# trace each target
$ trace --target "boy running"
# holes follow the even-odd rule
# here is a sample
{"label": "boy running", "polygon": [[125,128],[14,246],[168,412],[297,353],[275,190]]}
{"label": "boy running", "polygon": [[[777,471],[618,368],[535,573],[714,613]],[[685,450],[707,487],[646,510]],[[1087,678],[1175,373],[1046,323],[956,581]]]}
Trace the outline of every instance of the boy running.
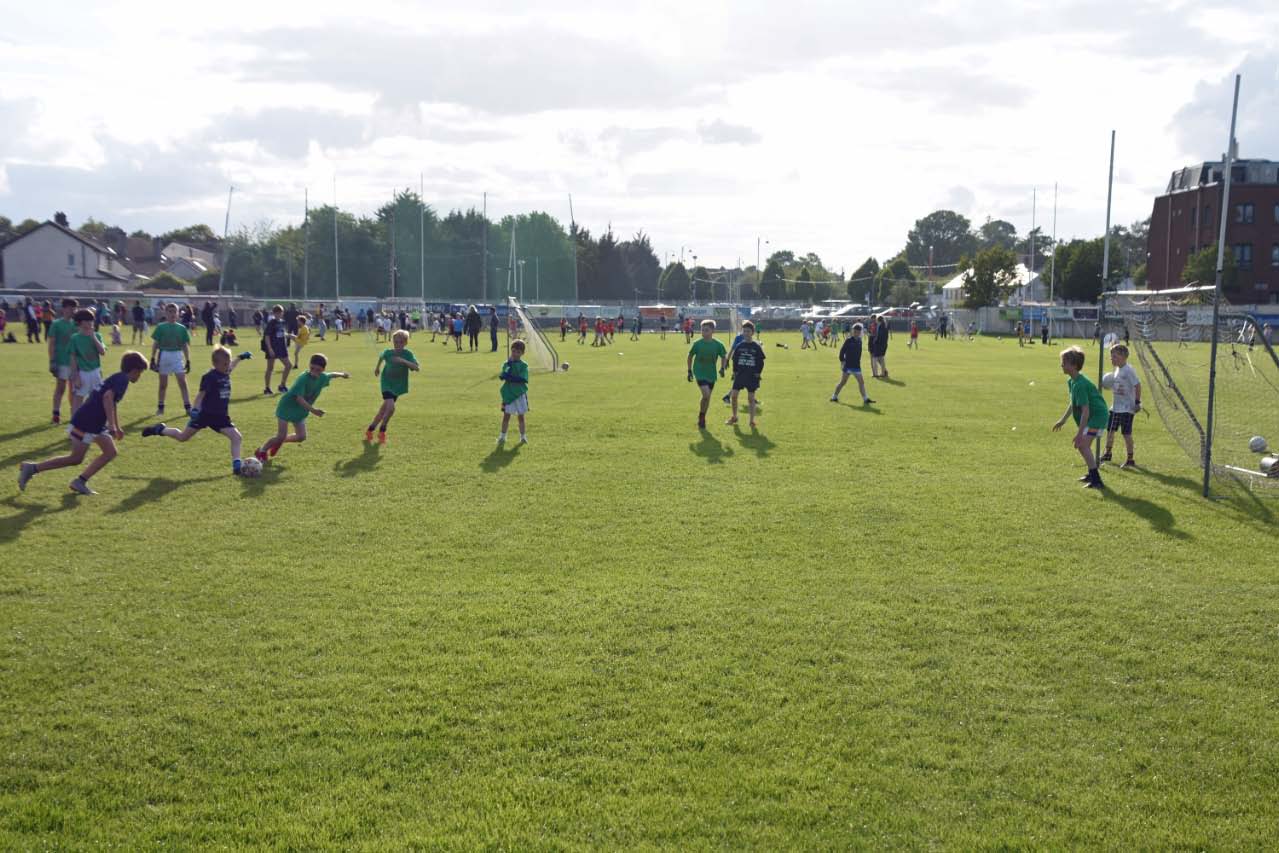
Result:
{"label": "boy running", "polygon": [[[308,372],[299,376],[292,386],[280,400],[276,408],[277,434],[265,442],[254,454],[259,461],[264,463],[277,454],[285,442],[301,443],[307,439],[305,420],[310,413],[322,418],[325,411],[314,406],[314,402],[334,377],[349,379],[349,372],[324,372],[328,362],[324,355],[318,353],[310,358]],[[289,424],[293,425],[293,435],[289,434]]]}
{"label": "boy running", "polygon": [[72,414],[92,392],[102,385],[102,380],[100,359],[107,351],[99,332],[94,330],[95,312],[90,308],[76,310],[73,318],[78,326],[78,331],[70,340],[70,371],[73,385],[72,398]]}
{"label": "boy running", "polygon": [[516,415],[520,434],[520,444],[527,444],[526,427],[526,414],[529,408],[527,394],[529,374],[527,364],[521,360],[525,350],[525,341],[517,339],[510,344],[510,356],[503,366],[499,377],[503,382],[500,391],[503,416],[497,444],[501,445],[505,443],[511,415]]}
{"label": "boy running", "polygon": [[230,350],[218,345],[212,352],[212,369],[202,377],[194,404],[190,410],[190,420],[185,428],[181,430],[161,423],[145,428],[142,432],[143,437],[162,435],[184,443],[206,427],[229,438],[233,475],[240,475],[242,463],[241,456],[242,436],[229,417],[229,404],[231,396],[231,373],[240,362],[251,358],[251,353],[243,352],[233,361]]}
{"label": "boy running", "polygon": [[855,323],[852,327],[851,336],[845,341],[840,350],[839,355],[841,366],[841,378],[830,399],[831,402],[839,403],[839,394],[846,383],[850,375],[856,378],[864,405],[869,405],[875,402],[867,396],[861,368],[861,359],[863,344],[862,339],[863,327],[861,323]]}
{"label": "boy running", "polygon": [[263,395],[272,395],[271,381],[276,360],[281,362],[281,374],[278,389],[282,394],[288,390],[287,379],[292,367],[288,352],[289,335],[284,317],[283,305],[273,305],[271,316],[266,322],[263,334],[263,349],[266,355],[266,363]]}
{"label": "boy running", "polygon": [[189,351],[190,333],[186,326],[178,321],[178,305],[170,302],[165,308],[165,321],[156,325],[152,332],[153,345],[150,359],[151,369],[159,372],[158,402],[156,416],[163,416],[169,375],[175,376],[182,395],[184,410],[190,411],[190,396],[186,378],[189,366]]}
{"label": "boy running", "polygon": [[410,335],[406,330],[397,330],[392,336],[393,349],[384,350],[375,365],[374,376],[381,376],[382,404],[363,437],[366,442],[372,442],[374,428],[378,430],[377,440],[379,444],[386,444],[386,430],[390,419],[394,414],[398,397],[408,393],[408,375],[410,371],[419,371],[420,367],[413,353],[406,348]]}
{"label": "boy running", "polygon": [[19,489],[24,491],[29,480],[38,473],[79,464],[86,454],[90,444],[97,443],[102,453],[82,471],[70,484],[71,490],[84,495],[92,495],[97,493],[87,485],[90,478],[116,457],[115,441],[124,438],[118,419],[118,403],[123,399],[129,384],[136,382],[147,368],[147,361],[140,353],[131,351],[122,356],[120,372],[114,374],[93,391],[72,416],[68,431],[72,444],[71,453],[39,462],[21,462],[18,480]]}
{"label": "boy running", "polygon": [[292,364],[301,364],[300,354],[302,350],[309,340],[310,332],[307,315],[300,313],[296,319],[297,327],[296,333],[293,337],[294,349]]}
{"label": "boy running", "polygon": [[1099,462],[1110,462],[1116,430],[1122,433],[1128,457],[1121,467],[1126,469],[1135,467],[1132,428],[1134,415],[1141,410],[1141,383],[1136,372],[1128,362],[1129,353],[1128,346],[1117,344],[1110,348],[1111,363],[1114,367],[1113,400],[1108,425],[1105,451]]}
{"label": "boy running", "polygon": [[706,429],[706,414],[709,404],[710,397],[716,381],[716,365],[719,364],[718,373],[721,378],[725,375],[728,361],[727,352],[722,343],[714,338],[716,323],[711,318],[701,322],[702,337],[692,343],[687,358],[687,381],[691,382],[696,381],[701,395],[698,419],[698,429]]}
{"label": "boy running", "polygon": [[61,316],[52,323],[46,336],[49,358],[49,369],[55,380],[55,388],[52,404],[52,424],[60,424],[60,405],[64,390],[67,395],[70,413],[74,413],[75,405],[73,386],[74,375],[71,369],[71,341],[77,330],[73,316],[78,306],[78,301],[73,298],[64,298],[61,303]]}
{"label": "boy running", "polygon": [[1105,489],[1092,450],[1092,442],[1109,421],[1106,403],[1095,385],[1081,372],[1085,362],[1085,352],[1075,345],[1061,352],[1061,370],[1067,375],[1070,404],[1063,416],[1053,425],[1053,431],[1059,431],[1069,417],[1073,417],[1079,427],[1073,442],[1088,468],[1086,475],[1080,479],[1086,489]]}
{"label": "boy running", "polygon": [[731,396],[732,414],[726,424],[733,425],[737,423],[738,401],[739,390],[747,389],[748,401],[749,425],[753,430],[756,426],[756,392],[759,386],[765,359],[765,352],[754,339],[755,328],[753,322],[748,320],[742,323],[742,340],[734,345],[732,353],[733,375]]}

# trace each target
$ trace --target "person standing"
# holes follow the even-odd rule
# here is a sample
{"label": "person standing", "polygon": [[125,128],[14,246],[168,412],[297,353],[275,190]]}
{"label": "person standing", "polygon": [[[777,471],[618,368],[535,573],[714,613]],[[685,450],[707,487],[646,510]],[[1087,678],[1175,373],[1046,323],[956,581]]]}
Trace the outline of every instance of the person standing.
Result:
{"label": "person standing", "polygon": [[498,348],[498,316],[496,306],[491,306],[489,318],[489,330],[491,342],[491,352],[496,352]]}
{"label": "person standing", "polygon": [[206,331],[206,346],[213,346],[214,340],[214,324],[215,303],[211,301],[207,301],[201,311],[201,319]]}
{"label": "person standing", "polygon": [[889,336],[888,319],[881,315],[873,325],[871,340],[868,347],[871,358],[873,376],[883,379],[887,379],[889,374],[886,368],[885,359]]}
{"label": "person standing", "polygon": [[41,343],[40,328],[40,322],[39,307],[27,296],[24,308],[24,317],[27,329],[27,343],[33,342],[37,343]]}
{"label": "person standing", "polygon": [[479,335],[483,327],[483,323],[476,307],[474,304],[468,306],[465,324],[468,337],[469,352],[479,352],[479,345],[478,343]]}

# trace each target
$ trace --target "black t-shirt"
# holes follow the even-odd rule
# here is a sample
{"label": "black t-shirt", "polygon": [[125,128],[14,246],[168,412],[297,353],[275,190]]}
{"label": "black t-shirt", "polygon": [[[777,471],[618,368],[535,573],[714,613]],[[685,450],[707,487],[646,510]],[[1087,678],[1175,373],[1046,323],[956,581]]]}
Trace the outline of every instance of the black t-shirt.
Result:
{"label": "black t-shirt", "polygon": [[743,340],[734,348],[731,358],[735,375],[761,374],[764,367],[765,353],[761,346],[756,342]]}
{"label": "black t-shirt", "polygon": [[861,370],[860,366],[862,351],[862,341],[860,337],[853,336],[846,339],[840,350],[839,357],[845,369],[852,370]]}
{"label": "black t-shirt", "polygon": [[276,318],[273,315],[266,324],[264,335],[272,352],[273,351],[278,353],[287,352],[287,334],[284,321]]}
{"label": "black t-shirt", "polygon": [[129,385],[128,375],[122,372],[117,372],[106,379],[100,387],[91,393],[85,401],[76,411],[72,418],[72,426],[86,433],[102,433],[105,429],[108,422],[102,396],[109,391],[113,392],[114,402],[118,405],[125,395]]}
{"label": "black t-shirt", "polygon": [[199,390],[204,393],[201,408],[201,419],[217,420],[227,418],[229,403],[231,396],[231,379],[229,374],[220,372],[216,369],[211,369],[202,377]]}
{"label": "black t-shirt", "polygon": [[134,322],[139,324],[144,322],[145,318],[145,311],[139,304],[132,307],[132,318]]}

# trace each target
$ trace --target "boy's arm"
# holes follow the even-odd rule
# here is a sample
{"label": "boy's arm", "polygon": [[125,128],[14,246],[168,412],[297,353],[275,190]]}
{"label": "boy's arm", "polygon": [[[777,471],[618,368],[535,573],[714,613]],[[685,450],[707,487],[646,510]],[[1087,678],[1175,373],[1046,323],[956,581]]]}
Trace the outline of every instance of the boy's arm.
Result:
{"label": "boy's arm", "polygon": [[1141,384],[1139,378],[1137,378],[1134,370],[1134,378],[1133,382],[1134,390],[1134,407],[1135,411],[1141,411]]}
{"label": "boy's arm", "polygon": [[1053,431],[1060,430],[1067,420],[1071,415],[1073,411],[1073,404],[1068,404],[1066,410],[1059,420],[1053,425]]}
{"label": "boy's arm", "polygon": [[98,351],[99,355],[106,355],[107,349],[101,338],[101,336],[95,333],[93,340]]}
{"label": "boy's arm", "polygon": [[123,438],[123,432],[120,428],[118,422],[117,411],[114,391],[107,389],[102,396],[102,402],[108,425],[112,436],[118,440]]}
{"label": "boy's arm", "polygon": [[691,350],[687,357],[687,377],[688,381],[692,381],[693,376],[692,371],[692,366],[693,356]]}
{"label": "boy's arm", "polygon": [[55,342],[53,336],[48,335],[46,334],[47,349],[48,353],[48,358],[52,366],[55,359]]}
{"label": "boy's arm", "polygon": [[184,373],[190,373],[190,361],[189,340],[183,343],[182,350],[184,358],[184,366],[185,368]]}
{"label": "boy's arm", "polygon": [[197,393],[191,407],[192,413],[197,412],[201,409],[203,400],[205,396],[205,391],[202,387]]}
{"label": "boy's arm", "polygon": [[375,368],[373,374],[376,377],[380,375],[380,371],[382,363],[384,359],[384,355],[380,355],[375,365]]}
{"label": "boy's arm", "polygon": [[331,378],[338,378],[349,379],[351,375],[347,372],[329,372],[327,375]]}
{"label": "boy's arm", "polygon": [[78,386],[78,360],[76,351],[74,346],[70,346],[70,366],[71,376]]}

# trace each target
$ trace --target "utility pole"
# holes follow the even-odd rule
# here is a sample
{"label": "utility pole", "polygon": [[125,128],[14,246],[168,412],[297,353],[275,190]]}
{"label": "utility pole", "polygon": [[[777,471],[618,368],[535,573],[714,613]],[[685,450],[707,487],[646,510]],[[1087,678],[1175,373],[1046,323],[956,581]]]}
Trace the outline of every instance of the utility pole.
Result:
{"label": "utility pole", "polygon": [[221,262],[221,268],[219,276],[218,291],[219,296],[222,294],[230,248],[229,243],[229,218],[231,206],[232,196],[234,189],[233,184],[229,189],[223,236],[223,247]]}
{"label": "utility pole", "polygon": [[304,264],[303,275],[303,296],[304,304],[307,299],[309,278],[309,189],[304,187],[304,255],[303,260]]}
{"label": "utility pole", "polygon": [[395,198],[393,194],[391,213],[389,220],[390,231],[389,250],[388,268],[389,280],[389,294],[393,300],[396,295],[396,208]]}
{"label": "utility pole", "polygon": [[334,236],[335,278],[335,304],[340,304],[340,270],[338,236],[338,213],[336,183],[336,173],[333,179],[334,201],[333,226]]}
{"label": "utility pole", "polygon": [[487,193],[484,191],[482,203],[482,232],[481,236],[482,248],[481,277],[482,275],[482,297],[483,301],[487,302],[487,232],[488,228],[487,213]]}
{"label": "utility pole", "polygon": [[424,227],[425,217],[424,184],[424,178],[420,171],[419,180],[419,198],[420,216],[419,251],[420,257],[419,261],[421,296],[424,308],[425,306],[425,250],[424,239],[425,231]]}

